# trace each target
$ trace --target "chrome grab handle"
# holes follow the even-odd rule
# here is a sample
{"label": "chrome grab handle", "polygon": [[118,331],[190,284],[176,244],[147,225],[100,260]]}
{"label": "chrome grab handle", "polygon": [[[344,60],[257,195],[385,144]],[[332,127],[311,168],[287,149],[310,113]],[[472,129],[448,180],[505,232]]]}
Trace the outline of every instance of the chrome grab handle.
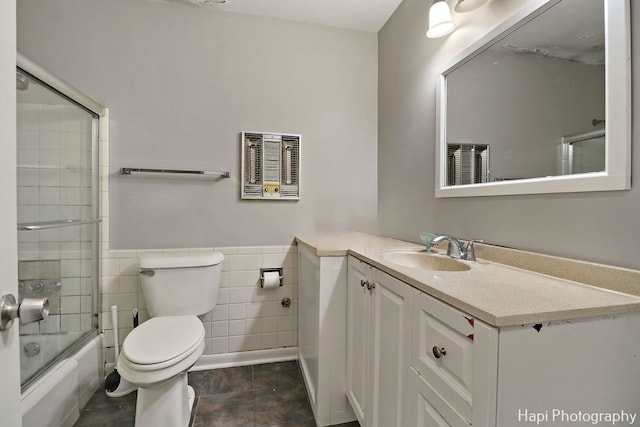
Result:
{"label": "chrome grab handle", "polygon": [[34,231],[46,229],[89,224],[98,223],[102,221],[102,219],[96,218],[89,219],[71,219],[48,221],[37,222],[27,223],[21,223],[16,226],[19,231]]}
{"label": "chrome grab handle", "polygon": [[48,298],[25,298],[18,304],[13,294],[8,294],[0,297],[0,330],[6,330],[11,327],[15,319],[19,317],[21,325],[42,320],[48,316],[49,312],[49,302]]}

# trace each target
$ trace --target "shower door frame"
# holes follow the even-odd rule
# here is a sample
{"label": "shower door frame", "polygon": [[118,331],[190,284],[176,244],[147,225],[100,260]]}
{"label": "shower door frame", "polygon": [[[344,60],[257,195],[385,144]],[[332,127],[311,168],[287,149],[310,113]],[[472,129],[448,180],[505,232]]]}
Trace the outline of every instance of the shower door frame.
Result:
{"label": "shower door frame", "polygon": [[94,224],[95,230],[95,236],[92,247],[94,261],[92,267],[93,288],[92,293],[92,315],[97,315],[96,327],[82,334],[82,336],[51,361],[42,367],[37,374],[21,385],[22,393],[45,373],[49,367],[79,350],[86,343],[98,335],[101,320],[99,316],[100,310],[100,294],[99,290],[100,272],[100,255],[101,229],[100,222],[105,216],[101,210],[100,199],[100,141],[107,138],[102,133],[107,131],[107,127],[102,122],[108,118],[106,108],[64,81],[55,76],[18,51],[16,58],[16,67],[38,80],[38,82],[59,95],[95,116],[92,122],[91,150],[92,154],[91,166],[93,171],[91,178],[92,193],[91,198],[93,218],[99,220]]}

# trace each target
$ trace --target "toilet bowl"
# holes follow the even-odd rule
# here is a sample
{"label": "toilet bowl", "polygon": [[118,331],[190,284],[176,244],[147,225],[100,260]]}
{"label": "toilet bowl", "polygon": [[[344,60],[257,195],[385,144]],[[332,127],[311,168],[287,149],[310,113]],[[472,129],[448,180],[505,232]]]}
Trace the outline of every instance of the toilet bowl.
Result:
{"label": "toilet bowl", "polygon": [[195,316],[169,316],[150,319],[131,332],[124,341],[123,348],[118,361],[118,371],[123,378],[139,387],[136,406],[136,426],[188,426],[192,406],[194,401],[194,394],[187,384],[187,372],[199,358],[203,351],[205,330],[200,320]]}
{"label": "toilet bowl", "polygon": [[204,352],[205,329],[198,316],[209,312],[215,306],[223,257],[221,253],[214,252],[205,256],[181,255],[140,258],[141,283],[148,311],[154,316],[131,331],[124,341],[117,364],[118,371],[123,378],[138,387],[135,422],[136,427],[187,427],[196,393],[187,383],[187,372]]}

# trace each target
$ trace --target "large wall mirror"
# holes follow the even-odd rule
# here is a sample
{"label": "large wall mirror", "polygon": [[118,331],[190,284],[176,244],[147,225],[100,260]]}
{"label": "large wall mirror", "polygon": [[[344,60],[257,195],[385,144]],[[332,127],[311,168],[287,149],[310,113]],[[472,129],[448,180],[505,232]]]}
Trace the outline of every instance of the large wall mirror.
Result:
{"label": "large wall mirror", "polygon": [[456,57],[441,75],[438,100],[436,197],[453,197],[622,190],[631,188],[631,94],[629,0],[531,0],[525,8]]}

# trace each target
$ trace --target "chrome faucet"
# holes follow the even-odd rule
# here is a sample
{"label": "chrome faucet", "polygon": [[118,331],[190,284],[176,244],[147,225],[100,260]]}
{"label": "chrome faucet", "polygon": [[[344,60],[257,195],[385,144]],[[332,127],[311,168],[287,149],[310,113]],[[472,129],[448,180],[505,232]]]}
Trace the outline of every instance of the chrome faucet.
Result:
{"label": "chrome faucet", "polygon": [[[483,240],[469,240],[465,245],[457,239],[453,237],[446,235],[438,236],[432,240],[432,244],[436,244],[440,243],[445,240],[449,242],[447,250],[447,255],[451,257],[458,258],[463,260],[474,261],[476,260],[475,256],[474,245],[475,242],[483,242]],[[452,255],[452,247],[455,247],[457,252],[457,256]]]}

